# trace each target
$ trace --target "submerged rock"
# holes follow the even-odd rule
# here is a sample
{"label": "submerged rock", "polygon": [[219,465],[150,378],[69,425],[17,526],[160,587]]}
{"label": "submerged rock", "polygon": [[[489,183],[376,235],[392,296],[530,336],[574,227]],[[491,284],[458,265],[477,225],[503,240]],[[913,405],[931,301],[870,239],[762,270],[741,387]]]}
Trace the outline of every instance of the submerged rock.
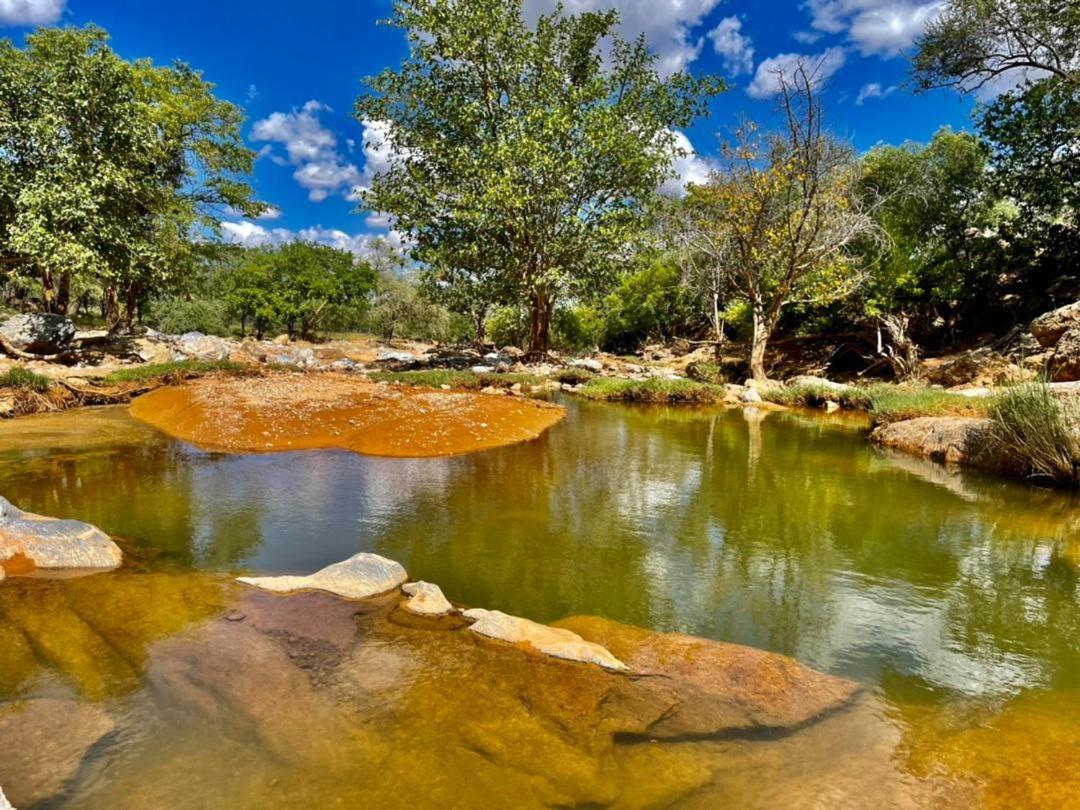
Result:
{"label": "submerged rock", "polygon": [[526,619],[491,610],[472,609],[464,611],[464,617],[476,620],[469,628],[473,632],[489,637],[513,643],[523,643],[546,655],[561,659],[596,664],[606,669],[624,672],[628,667],[601,645],[586,641],[572,631],[539,624]]}
{"label": "submerged rock", "polygon": [[22,511],[0,496],[0,563],[17,558],[25,559],[36,568],[87,568],[110,569],[118,567],[122,560],[122,551],[104,532],[89,524],[73,520],[51,518]]}
{"label": "submerged rock", "polygon": [[399,563],[372,553],[360,553],[344,561],[327,567],[309,576],[238,577],[239,582],[275,592],[284,593],[305,590],[322,590],[350,599],[364,598],[388,592],[402,585],[407,580],[407,573]]}
{"label": "submerged rock", "polygon": [[54,314],[31,313],[13,316],[0,324],[0,335],[4,338],[15,348],[29,353],[45,355],[60,353],[70,348],[76,333],[75,324],[66,316]]}
{"label": "submerged rock", "polygon": [[34,699],[0,704],[0,780],[11,802],[18,806],[31,806],[50,799],[60,792],[78,770],[87,752],[114,728],[113,722],[102,708],[96,705],[56,699]]}
{"label": "submerged rock", "polygon": [[555,624],[612,651],[636,676],[621,689],[620,699],[640,713],[650,704],[663,710],[643,713],[658,718],[638,734],[657,739],[682,739],[765,731],[791,731],[850,702],[860,688],[853,682],[816,672],[785,656],[752,648],[675,633],[663,633],[641,629],[598,617],[574,617]]}
{"label": "submerged rock", "polygon": [[416,614],[427,615],[442,615],[450,613],[454,610],[453,606],[445,597],[438,585],[422,581],[406,583],[402,587],[403,592],[411,597],[404,605],[405,609]]}

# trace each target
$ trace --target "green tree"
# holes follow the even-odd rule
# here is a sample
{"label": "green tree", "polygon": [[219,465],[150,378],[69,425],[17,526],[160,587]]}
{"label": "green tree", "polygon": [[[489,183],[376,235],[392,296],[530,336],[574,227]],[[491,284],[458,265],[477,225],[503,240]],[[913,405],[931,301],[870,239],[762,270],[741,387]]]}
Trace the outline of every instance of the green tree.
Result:
{"label": "green tree", "polygon": [[559,299],[588,297],[611,281],[632,240],[642,232],[650,200],[667,177],[678,151],[673,127],[685,127],[705,111],[705,99],[722,88],[719,80],[679,73],[663,78],[642,39],[627,43],[612,33],[619,17],[613,12],[566,15],[561,8],[529,27],[522,18],[522,0],[397,0],[391,22],[407,33],[410,54],[401,67],[367,79],[369,92],[356,101],[356,114],[362,121],[381,121],[396,158],[363,195],[365,209],[389,213],[411,241],[414,259],[444,275],[450,285],[462,274],[484,277],[483,288],[503,302],[527,306],[530,318],[529,350],[535,354],[547,352],[552,315]]}
{"label": "green tree", "polygon": [[6,267],[39,279],[42,309],[67,313],[74,290],[92,285],[102,292],[110,321],[119,321],[121,303],[130,322],[144,297],[190,267],[195,229],[217,227],[219,209],[227,204],[254,216],[262,210],[242,178],[252,169],[254,154],[242,144],[242,113],[236,106],[213,97],[212,86],[186,64],[158,68],[147,60],[125,61],[109,48],[104,30],[91,26],[82,29],[66,28],[41,29],[27,37],[24,49],[0,40],[0,249]]}
{"label": "green tree", "polygon": [[298,333],[303,339],[312,339],[319,330],[325,317],[332,307],[348,307],[359,309],[366,307],[377,283],[376,273],[368,263],[357,260],[352,254],[326,246],[302,242],[294,242],[283,246],[272,254],[274,286],[280,301],[280,318],[285,324],[291,336]]}

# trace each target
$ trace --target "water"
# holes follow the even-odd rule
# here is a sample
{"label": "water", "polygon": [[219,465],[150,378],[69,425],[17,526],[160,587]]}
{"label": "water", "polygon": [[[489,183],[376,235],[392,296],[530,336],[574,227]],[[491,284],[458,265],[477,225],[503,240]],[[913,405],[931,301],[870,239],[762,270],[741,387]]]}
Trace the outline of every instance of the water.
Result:
{"label": "water", "polygon": [[[866,685],[868,701],[841,735],[879,723],[874,740],[890,740],[882,757],[906,777],[946,775],[946,784],[970,779],[1004,802],[1067,805],[1075,785],[1054,775],[1080,759],[1080,498],[881,452],[867,445],[860,420],[800,414],[628,407],[570,402],[567,419],[536,442],[460,457],[403,461],[327,451],[238,457],[204,452],[162,436],[116,409],[76,412],[0,424],[0,492],[25,510],[89,521],[120,538],[141,572],[172,575],[245,571],[308,572],[364,550],[402,561],[412,578],[437,582],[451,600],[549,621],[576,614],[595,614],[651,629],[685,632],[775,651]],[[758,747],[743,771],[730,765],[709,779],[726,797],[754,795],[754,773],[784,770]],[[999,739],[1021,738],[1035,747],[999,769],[986,764],[985,726]],[[197,612],[147,636],[166,636],[199,619]],[[1055,763],[1031,765],[1039,746],[1052,744]],[[933,803],[936,795],[903,790],[903,803]],[[804,773],[789,776],[793,790],[806,785]],[[25,682],[11,687],[20,697],[33,689]]]}

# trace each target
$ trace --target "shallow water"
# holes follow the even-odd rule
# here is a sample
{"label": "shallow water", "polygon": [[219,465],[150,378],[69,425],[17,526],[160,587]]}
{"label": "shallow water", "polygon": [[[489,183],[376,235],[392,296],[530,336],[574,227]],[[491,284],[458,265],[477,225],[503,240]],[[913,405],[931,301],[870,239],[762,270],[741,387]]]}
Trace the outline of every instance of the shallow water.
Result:
{"label": "shallow water", "polygon": [[[223,739],[219,728],[161,726],[167,713],[144,680],[153,645],[219,612],[238,597],[222,572],[307,572],[365,550],[402,561],[412,578],[438,582],[451,600],[550,621],[574,614],[595,614],[651,629],[680,631],[771,650],[866,685],[866,695],[852,710],[780,740],[616,747],[622,806],[714,806],[719,799],[745,806],[858,806],[884,784],[884,806],[954,804],[962,796],[996,806],[1075,806],[1080,768],[1080,499],[875,450],[866,443],[859,420],[788,413],[638,408],[570,402],[567,419],[536,442],[461,457],[407,460],[318,452],[238,456],[203,452],[170,439],[113,408],[0,423],[0,493],[25,510],[89,521],[122,539],[133,565],[111,589],[108,575],[63,584],[10,580],[1,606],[9,622],[24,627],[29,613],[54,616],[50,637],[65,637],[51,652],[32,638],[28,655],[7,654],[0,698],[71,692],[110,705],[124,720],[114,742],[93,754],[63,795],[74,804],[117,806],[120,786],[143,785],[143,800],[181,806],[257,806],[305,798],[348,805],[387,794],[370,772],[285,762],[256,766],[252,748]],[[539,804],[566,803],[563,794],[520,794],[519,772],[502,762],[450,805],[528,796]],[[122,626],[124,604],[149,606],[122,634],[104,632],[117,661],[105,668],[80,635],[79,622],[100,610]],[[467,781],[470,762],[448,758],[438,779],[416,782],[414,768],[375,769],[418,789]],[[658,769],[684,775],[692,790],[665,793],[625,774]],[[382,762],[407,756],[393,729],[382,729],[364,750],[387,745]],[[184,794],[177,779],[198,772],[206,792]],[[70,607],[80,620],[59,618],[53,601]],[[616,802],[601,790],[576,802]],[[170,756],[183,764],[166,776],[160,764]],[[417,748],[445,743],[433,730]]]}

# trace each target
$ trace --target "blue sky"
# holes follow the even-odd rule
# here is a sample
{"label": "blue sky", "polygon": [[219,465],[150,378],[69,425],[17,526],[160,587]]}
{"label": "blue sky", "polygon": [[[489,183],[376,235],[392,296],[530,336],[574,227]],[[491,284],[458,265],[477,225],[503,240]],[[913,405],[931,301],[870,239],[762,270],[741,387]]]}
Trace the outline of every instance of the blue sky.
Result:
{"label": "blue sky", "polygon": [[[259,198],[276,206],[276,215],[253,222],[234,217],[224,225],[226,238],[250,244],[281,241],[299,236],[360,252],[368,236],[388,232],[384,221],[356,213],[355,192],[387,158],[375,127],[365,127],[350,114],[363,77],[400,62],[406,51],[399,31],[375,24],[390,12],[390,0],[225,0],[0,0],[0,34],[19,40],[33,24],[99,24],[111,33],[113,47],[125,57],[149,57],[162,64],[181,59],[200,69],[221,95],[245,107],[248,117],[244,135],[260,154],[253,179]],[[712,103],[712,115],[685,133],[699,157],[681,161],[683,178],[699,178],[723,131],[743,115],[761,120],[771,115],[770,76],[797,53],[815,59],[829,75],[824,94],[831,128],[865,150],[880,142],[925,141],[942,125],[968,129],[972,102],[947,90],[915,96],[905,89],[911,43],[940,5],[936,0],[564,0],[568,10],[619,7],[626,36],[643,33],[668,68],[720,73],[732,87]],[[527,14],[551,10],[556,0],[525,0]]]}

